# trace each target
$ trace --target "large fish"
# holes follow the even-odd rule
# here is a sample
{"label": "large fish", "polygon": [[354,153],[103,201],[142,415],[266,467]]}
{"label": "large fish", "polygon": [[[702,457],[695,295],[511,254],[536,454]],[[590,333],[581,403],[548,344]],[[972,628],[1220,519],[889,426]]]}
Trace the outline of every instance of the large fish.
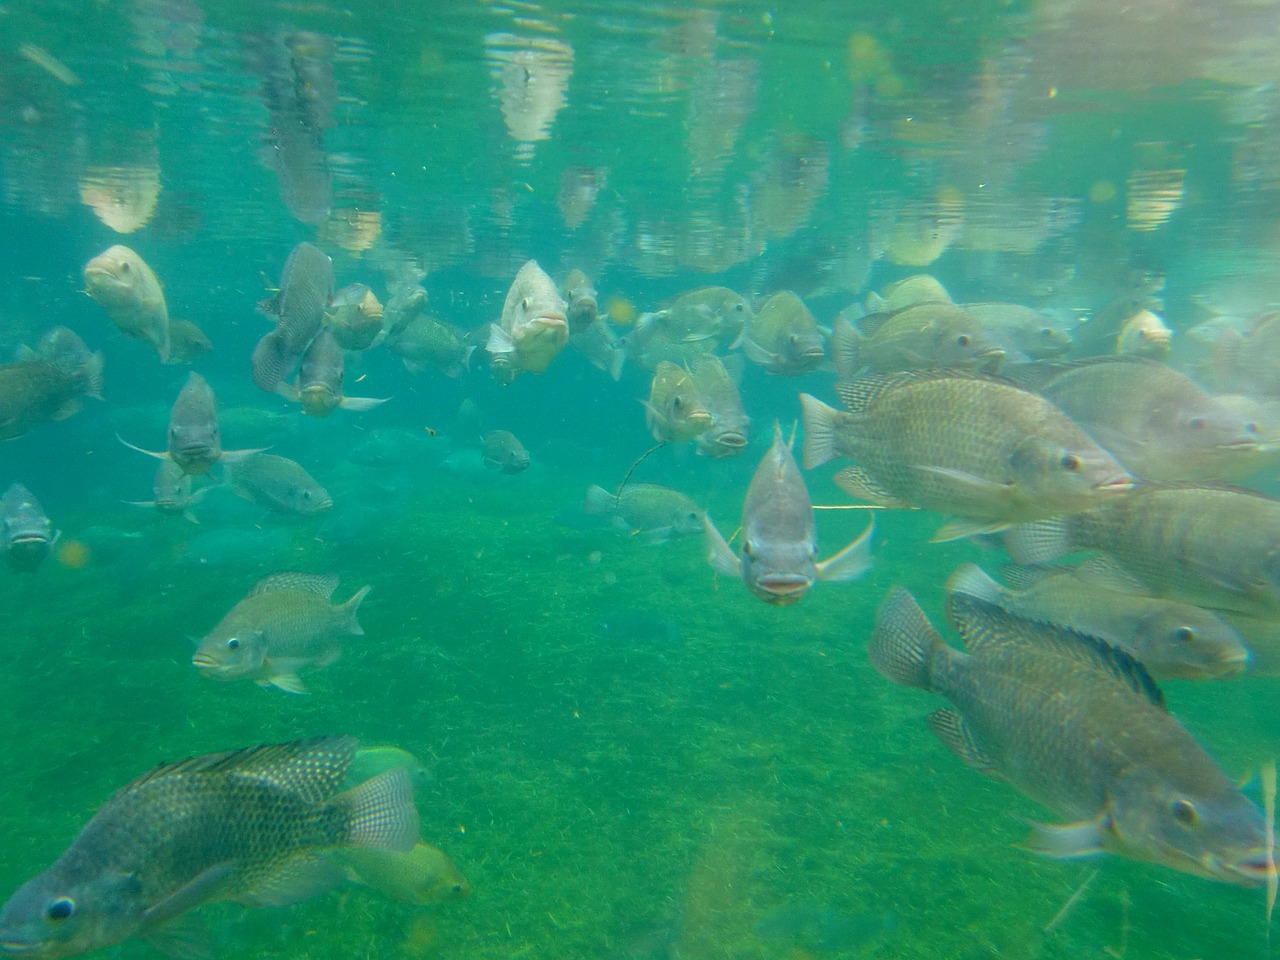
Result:
{"label": "large fish", "polygon": [[272,392],[299,361],[304,351],[321,328],[325,312],[333,295],[334,278],[332,262],[328,256],[310,243],[302,242],[293,248],[283,269],[278,291],[275,296],[259,302],[259,309],[277,325],[261,340],[252,357],[254,382],[262,389]]}
{"label": "large fish", "polygon": [[660,441],[681,442],[692,440],[712,426],[713,418],[693,377],[688,369],[667,361],[661,361],[654,370],[648,400],[643,402],[646,412],[646,421],[655,439]]}
{"label": "large fish", "polygon": [[881,605],[867,653],[872,665],[891,682],[940,693],[954,705],[931,713],[927,724],[943,743],[972,768],[1007,780],[1023,793],[1073,822],[1057,825],[1035,825],[1029,847],[1052,857],[1075,857],[1108,851],[1233,884],[1252,886],[1263,884],[1270,864],[1263,816],[1165,707],[1162,695],[1142,666],[1126,654],[1093,637],[1026,620],[963,593],[948,600],[948,619],[966,642],[966,653],[949,648],[907,591],[895,587]]}
{"label": "large fish", "polygon": [[37,349],[22,348],[18,361],[0,365],[0,441],[19,437],[44,424],[68,418],[80,410],[85,397],[102,399],[102,354],[90,352],[78,336],[66,328],[55,328],[43,337]]}
{"label": "large fish", "polygon": [[491,324],[486,348],[490,355],[494,377],[503,382],[509,382],[520,372],[543,373],[567,343],[569,330],[566,315],[567,306],[551,278],[531,259],[521,267],[507,294],[499,324]]}
{"label": "large fish", "polygon": [[445,375],[454,378],[461,376],[468,368],[471,356],[476,348],[467,343],[462,332],[435,317],[425,314],[417,314],[384,339],[384,345],[402,359],[406,368],[415,373],[425,367],[435,368]]}
{"label": "large fish", "polygon": [[33,572],[48,556],[58,536],[37,498],[23,485],[14,481],[0,499],[0,545],[11,568],[25,572]]}
{"label": "large fish", "polygon": [[1087,509],[1131,489],[1134,478],[1107,452],[1050,402],[1003,380],[960,371],[907,371],[838,383],[836,389],[850,411],[843,414],[802,393],[805,430],[804,463],[813,468],[841,454],[856,459],[860,465],[840,471],[835,480],[849,494],[883,506],[931,509],[965,518],[946,525],[935,538],[941,540],[1002,529],[1011,523]]}
{"label": "large fish", "polygon": [[805,595],[816,580],[848,581],[860,577],[871,567],[870,546],[874,522],[854,541],[825,561],[817,561],[816,528],[809,495],[791,451],[793,438],[784,441],[780,425],[775,422],[774,441],[755,472],[743,505],[741,554],[735,555],[708,516],[705,520],[709,564],[719,573],[742,578],[753,595],[776,606],[795,603]]}
{"label": "large fish", "polygon": [[331,508],[333,501],[327,491],[298,463],[287,458],[266,453],[255,453],[233,468],[231,478],[232,484],[238,493],[276,513],[310,516]]}
{"label": "large fish", "polygon": [[115,245],[90,260],[85,266],[83,272],[87,292],[107,313],[112,322],[127,336],[150,344],[156,351],[162,362],[168,362],[170,354],[170,320],[163,291],[157,276],[135,251],[123,245]]}
{"label": "large fish", "polygon": [[1010,552],[1019,563],[1043,563],[1079,550],[1099,550],[1119,566],[1113,580],[1117,588],[1181,600],[1196,605],[1274,619],[1280,618],[1280,500],[1253,490],[1218,484],[1142,484],[1125,497],[1115,499],[1089,511],[1015,526],[1005,536]]}
{"label": "large fish", "polygon": [[[714,458],[721,458],[739,455],[746,447],[750,434],[750,420],[744,410],[735,378],[719,358],[710,354],[704,354],[689,363],[688,372],[712,420],[710,426],[695,438],[697,454]],[[741,372],[740,362],[737,368]]]}
{"label": "large fish", "polygon": [[53,960],[143,937],[175,953],[192,946],[171,922],[208,901],[235,900],[250,906],[280,905],[308,898],[342,881],[342,872],[322,855],[345,846],[409,851],[417,841],[419,828],[409,773],[404,767],[388,771],[346,791],[338,792],[359,743],[353,737],[330,737],[211,754],[161,766],[120,789],[85,826],[58,860],[15,892],[0,912],[0,954]]}
{"label": "large fish", "polygon": [[203,676],[219,680],[246,679],[293,693],[307,692],[298,674],[301,669],[327,667],[341,656],[341,634],[364,634],[356,618],[358,609],[371,587],[363,587],[345,603],[336,605],[329,602],[339,578],[299,573],[277,573],[263,579],[201,640],[191,661]]}
{"label": "large fish", "polygon": [[597,485],[588,487],[584,500],[584,511],[590,515],[609,517],[615,525],[652,543],[664,542],[675,536],[690,536],[703,532],[704,512],[686,495],[670,488],[658,485],[637,483],[624,486],[620,493],[614,494]]}
{"label": "large fish", "polygon": [[505,474],[517,474],[527,469],[530,462],[530,456],[528,451],[517,437],[508,430],[489,430],[481,438],[481,450],[483,463],[487,467]]}
{"label": "large fish", "polygon": [[329,328],[322,328],[303,354],[297,379],[293,384],[282,383],[277,389],[284,397],[300,403],[304,414],[322,419],[338,408],[355,411],[367,411],[383,403],[387,400],[344,396],[345,362],[343,349]]}
{"label": "large fish", "polygon": [[149,451],[122,440],[129,448],[154,457],[170,460],[181,468],[182,472],[192,476],[207,474],[216,462],[234,463],[261,451],[257,449],[225,451],[222,447],[215,392],[201,375],[192,371],[172,406],[168,428],[168,450],[164,452]]}

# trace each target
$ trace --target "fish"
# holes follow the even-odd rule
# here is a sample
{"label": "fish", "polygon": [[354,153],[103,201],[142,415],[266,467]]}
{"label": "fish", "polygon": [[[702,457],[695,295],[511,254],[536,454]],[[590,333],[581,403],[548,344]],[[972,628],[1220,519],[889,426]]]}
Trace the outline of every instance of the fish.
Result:
{"label": "fish", "polygon": [[551,278],[532,260],[528,260],[521,268],[508,291],[499,323],[491,324],[486,349],[490,355],[492,373],[501,382],[509,382],[521,372],[543,373],[567,344],[569,329],[566,314],[567,306]]}
{"label": "fish", "polygon": [[385,850],[369,847],[344,847],[329,853],[328,858],[342,868],[349,881],[371,888],[394,900],[417,905],[430,905],[466,899],[471,893],[470,884],[446,853],[420,840],[408,851]]}
{"label": "fish", "polygon": [[948,600],[948,620],[965,641],[965,653],[949,647],[905,588],[894,587],[879,608],[867,654],[873,667],[892,683],[940,693],[954,706],[933,712],[926,721],[934,734],[970,767],[1007,780],[1020,792],[1071,821],[1064,824],[1035,824],[1026,846],[1047,856],[1063,858],[1109,852],[1243,887],[1263,884],[1267,862],[1263,816],[1165,707],[1162,693],[1139,662],[1095,637],[1022,619],[980,599],[956,592]]}
{"label": "fish", "polygon": [[207,486],[193,491],[193,483],[192,476],[184,471],[180,465],[170,459],[163,459],[158,466],[153,484],[154,501],[124,501],[131,505],[152,508],[165,515],[178,515],[193,523],[199,522],[190,509],[214,487]]}
{"label": "fish", "polygon": [[389,298],[383,309],[383,318],[384,338],[392,339],[415,318],[419,316],[425,311],[428,301],[428,295],[425,289],[416,282],[396,281],[389,285]]}
{"label": "fish", "polygon": [[659,334],[674,343],[695,343],[699,353],[707,352],[715,346],[732,343],[739,338],[752,312],[744,297],[726,287],[708,286],[685,292],[679,296],[668,306],[656,312],[643,315],[635,321],[636,334]]}
{"label": "fish", "polygon": [[275,390],[281,379],[291,371],[321,327],[326,309],[332,299],[334,280],[332,260],[311,243],[303,242],[292,248],[282,272],[279,288],[275,296],[259,302],[258,309],[275,323],[275,328],[260,341],[253,355],[254,381],[260,388],[270,392]]}
{"label": "fish", "polygon": [[514,434],[505,430],[489,430],[481,438],[481,449],[484,466],[505,474],[517,474],[527,469],[531,460],[528,451]]}
{"label": "fish", "polygon": [[931,275],[925,274],[914,274],[891,284],[880,293],[869,292],[865,300],[865,312],[869,314],[884,313],[892,313],[917,304],[934,302],[953,303],[952,299],[944,285]]}
{"label": "fish", "polygon": [[608,373],[615,382],[620,380],[627,358],[626,346],[605,320],[598,320],[581,331],[570,335],[569,345],[578,351],[596,367]]}
{"label": "fish", "polygon": [[1136,475],[1151,480],[1184,480],[1213,479],[1233,475],[1258,458],[1260,436],[1245,416],[1220,403],[1188,377],[1159,362],[1138,357],[1101,357],[1063,363],[1042,363],[1008,366],[1001,373],[1047,399],[1083,428]]}
{"label": "fish", "polygon": [[43,337],[37,349],[20,348],[16,362],[0,364],[0,440],[16,439],[45,424],[66,419],[81,410],[85,398],[102,399],[102,353],[91,353],[77,335],[65,328],[56,328]]}
{"label": "fish", "polygon": [[331,508],[333,501],[328,493],[301,465],[287,458],[267,453],[256,453],[234,466],[230,479],[236,492],[276,513],[311,516]]}
{"label": "fish", "polygon": [[1017,525],[1004,534],[1006,546],[1017,563],[1042,564],[1079,550],[1097,550],[1115,563],[1112,580],[1117,589],[1174,599],[1209,608],[1274,619],[1280,618],[1280,556],[1275,549],[1280,540],[1280,500],[1254,490],[1215,483],[1167,483],[1145,482],[1123,497],[1113,499],[1085,512]]}
{"label": "fish", "polygon": [[835,386],[850,412],[842,414],[807,394],[801,394],[805,430],[804,463],[809,469],[840,455],[856,458],[859,465],[845,468],[836,477],[837,485],[855,497],[886,507],[930,509],[957,516],[934,535],[937,541],[1002,530],[1013,523],[1087,509],[1129,492],[1135,480],[1113,457],[1051,403],[1004,380],[962,371],[910,371],[871,375]]}
{"label": "fish", "polygon": [[386,402],[386,399],[351,397],[343,395],[345,364],[343,348],[329,328],[321,328],[302,356],[299,373],[294,384],[282,383],[276,390],[283,396],[300,404],[304,413],[311,417],[324,418],[338,408],[362,412],[370,410]]}
{"label": "fish", "polygon": [[406,368],[414,373],[430,366],[452,379],[461,376],[469,367],[471,356],[476,348],[468,343],[461,331],[431,315],[419,314],[406,322],[396,333],[385,338],[384,345],[402,359]]}
{"label": "fish", "polygon": [[947,580],[947,590],[976,597],[1026,619],[1041,621],[1097,637],[1137,658],[1155,679],[1207,680],[1240,675],[1249,664],[1252,655],[1237,631],[1216,614],[1184,602],[1115,591],[1089,580],[1089,567],[1013,568],[1008,574],[1018,579],[1012,588],[1000,584],[974,564],[963,564]]}
{"label": "fish", "polygon": [[[689,365],[688,372],[712,419],[710,426],[695,437],[696,453],[715,459],[739,455],[746,448],[750,435],[750,418],[745,414],[735,378],[719,358],[710,354],[703,354]],[[739,362],[737,369],[740,377],[742,368]]]}
{"label": "fish", "polygon": [[188,320],[171,318],[169,325],[170,347],[168,363],[189,363],[212,350],[212,344],[202,330],[194,323]]}
{"label": "fish", "polygon": [[646,410],[646,423],[657,441],[684,442],[694,439],[710,427],[714,420],[688,369],[663,360],[656,366],[651,382],[649,399],[642,402]]}
{"label": "fish", "polygon": [[598,293],[588,278],[581,270],[575,268],[570,270],[561,286],[561,295],[566,304],[566,316],[571,337],[582,332],[600,319]]}
{"label": "fish", "polygon": [[[1083,356],[1114,354],[1118,352],[1119,340],[1129,323],[1144,312],[1157,319],[1156,312],[1162,309],[1161,302],[1148,285],[1140,284],[1128,292],[1116,297],[1078,326],[1076,333],[1076,351]],[[1129,335],[1131,340],[1150,324],[1150,320],[1143,316],[1134,326]]]}
{"label": "fish", "polygon": [[1158,315],[1149,310],[1143,309],[1134,314],[1124,322],[1116,339],[1115,353],[1119,355],[1144,357],[1154,359],[1163,359],[1171,353],[1173,332]]}
{"label": "fish", "polygon": [[1008,358],[1020,357],[1030,360],[1046,360],[1062,357],[1071,351],[1075,341],[1069,330],[1077,324],[1022,305],[1010,303],[982,302],[964,304],[962,308],[975,320],[998,347],[1004,350]]}
{"label": "fish", "polygon": [[171,408],[168,430],[168,448],[166,452],[149,451],[121,439],[122,443],[134,450],[156,458],[172,460],[184,473],[195,476],[207,474],[215,464],[237,462],[262,451],[258,448],[230,451],[222,450],[215,392],[200,374],[192,371]]}
{"label": "fish", "polygon": [[324,324],[344,350],[357,351],[367,349],[375,344],[383,333],[384,317],[384,307],[366,284],[356,283],[347,286],[336,292],[324,314]]}
{"label": "fish", "polygon": [[741,342],[741,347],[748,358],[772,373],[793,376],[812,371],[825,362],[826,338],[802,299],[791,291],[781,291],[774,294],[747,320]]}
{"label": "fish", "polygon": [[14,481],[0,498],[0,544],[10,568],[22,572],[34,572],[49,555],[58,535],[40,503],[23,484]]}
{"label": "fish", "polygon": [[371,588],[366,585],[343,604],[330,603],[339,577],[288,572],[273,574],[259,581],[199,643],[191,662],[203,676],[221,681],[252,680],[260,686],[274,686],[289,693],[302,694],[308,691],[298,675],[302,669],[327,667],[340,657],[342,634],[364,634],[357,620],[358,609]]}
{"label": "fish", "polygon": [[50,867],[21,886],[0,909],[0,951],[37,960],[56,960],[141,937],[184,956],[198,951],[175,921],[204,903],[231,899],[250,906],[277,906],[311,897],[341,882],[343,875],[320,855],[338,847],[369,847],[407,851],[418,839],[419,825],[409,773],[402,768],[388,771],[342,793],[337,789],[358,746],[356,738],[344,736],[307,739],[200,756],[160,766],[119,789],[86,824],[68,848]]}
{"label": "fish", "polygon": [[854,323],[846,318],[838,318],[832,329],[830,348],[833,363],[845,378],[859,371],[882,373],[914,369],[956,369],[995,372],[1003,362],[1007,353],[972,315],[962,308],[950,303],[931,301],[908,306],[892,313],[870,314]]}
{"label": "fish", "polygon": [[103,308],[117,328],[127,336],[147,343],[154,348],[162,362],[168,362],[170,355],[170,322],[167,305],[160,282],[151,268],[134,250],[122,245],[114,245],[88,261],[82,271],[88,295]]}
{"label": "fish", "polygon": [[619,494],[612,493],[597,485],[588,486],[584,500],[584,510],[588,515],[609,517],[614,524],[651,543],[661,543],[678,536],[689,536],[702,533],[704,513],[688,496],[673,489],[655,484],[626,484]]}
{"label": "fish", "polygon": [[870,549],[875,520],[850,544],[824,561],[817,561],[816,528],[809,494],[791,451],[795,435],[784,441],[780,424],[775,422],[773,444],[759,463],[743,503],[741,554],[734,554],[708,515],[704,518],[708,562],[718,573],[743,579],[752,594],[772,605],[789,605],[799,601],[817,580],[852,581],[862,576],[871,568]]}

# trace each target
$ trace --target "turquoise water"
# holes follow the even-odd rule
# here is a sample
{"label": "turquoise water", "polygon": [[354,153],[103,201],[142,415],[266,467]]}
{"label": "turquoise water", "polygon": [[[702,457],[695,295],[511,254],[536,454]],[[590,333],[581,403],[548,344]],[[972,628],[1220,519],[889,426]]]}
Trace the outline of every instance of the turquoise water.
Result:
{"label": "turquoise water", "polygon": [[[355,888],[286,910],[206,909],[220,956],[549,958],[1058,957],[1269,957],[1263,895],[1120,859],[1051,863],[1018,849],[1027,820],[1053,815],[960,764],[923,727],[935,698],[888,685],[864,659],[875,608],[891,584],[906,584],[936,618],[945,578],[959,561],[989,559],[976,545],[928,545],[935,515],[880,514],[871,573],[854,585],[821,584],[796,607],[770,608],[709,569],[697,537],[655,546],[582,517],[587,484],[614,489],[652,443],[640,407],[649,374],[631,367],[617,384],[572,352],[502,388],[480,366],[457,379],[408,370],[382,349],[353,362],[348,392],[392,399],[372,412],[311,421],[249,381],[248,354],[267,326],[256,312],[295,243],[309,239],[333,257],[338,284],[367,282],[384,302],[390,281],[421,270],[433,313],[468,330],[496,320],[515,269],[532,256],[556,276],[580,266],[621,318],[699,285],[724,284],[754,297],[794,288],[824,324],[867,292],[927,269],[961,302],[993,299],[1089,312],[1125,291],[1137,275],[1164,275],[1164,319],[1180,334],[1210,314],[1275,306],[1278,7],[1269,3],[1043,3],[786,4],[479,3],[392,13],[379,4],[95,0],[4,4],[0,85],[0,343],[8,350],[64,323],[106,356],[105,401],[0,448],[0,484],[22,480],[61,529],[60,552],[33,576],[0,576],[6,670],[0,671],[0,891],[9,892],[53,860],[112,791],[161,760],[331,732],[409,749],[430,773],[418,792],[424,838],[452,856],[474,889],[464,903],[408,907]],[[219,393],[226,448],[266,447],[302,462],[334,496],[334,510],[314,520],[270,517],[220,488],[195,507],[199,525],[122,503],[148,499],[154,464],[115,440],[161,449],[169,406],[188,373],[120,335],[81,290],[84,261],[117,241],[134,247],[161,276],[172,315],[197,321],[215,345],[195,366]],[[202,679],[190,665],[191,646],[263,575],[289,569],[340,574],[339,599],[373,585],[341,662],[309,676],[310,697]],[[712,462],[671,444],[639,463],[632,479],[678,487],[731,531],[773,419],[796,420],[798,390],[832,400],[830,373],[775,378],[748,364],[741,391],[756,434],[743,457]],[[1274,678],[1166,686],[1171,709],[1241,779],[1278,751]],[[457,412],[464,399],[478,407],[482,428],[512,429],[533,453],[528,473],[499,477],[466,458],[476,427]],[[308,188],[270,150],[305,115],[305,160],[328,172]],[[830,554],[863,529],[860,511],[818,515],[820,554]],[[377,429],[408,432],[389,460],[371,465],[355,451]],[[564,81],[539,123],[504,85],[533,79],[540,95]],[[124,180],[153,199],[93,210],[94,186]],[[806,476],[816,504],[846,503],[824,467]],[[601,185],[593,200],[565,190],[582,181]],[[152,947],[129,942],[117,954],[154,957]]]}

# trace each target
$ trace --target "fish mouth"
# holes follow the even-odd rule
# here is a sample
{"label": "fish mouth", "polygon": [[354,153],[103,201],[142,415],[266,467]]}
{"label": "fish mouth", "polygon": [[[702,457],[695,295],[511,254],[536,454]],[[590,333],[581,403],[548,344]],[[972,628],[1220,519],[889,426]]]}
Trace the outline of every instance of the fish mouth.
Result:
{"label": "fish mouth", "polygon": [[695,410],[688,413],[685,419],[690,425],[708,427],[712,424],[713,418],[711,414],[704,410]]}
{"label": "fish mouth", "polygon": [[1006,351],[999,347],[991,347],[978,352],[979,369],[984,370],[994,370],[1001,366],[1006,357]]}
{"label": "fish mouth", "polygon": [[538,315],[530,319],[529,324],[537,326],[547,330],[568,329],[568,322],[566,317],[563,313],[555,312],[546,312]]}
{"label": "fish mouth", "polygon": [[1099,492],[1107,493],[1116,492],[1125,492],[1133,489],[1135,485],[1135,479],[1131,476],[1126,475],[1124,476],[1111,478],[1095,485],[1094,489]]}
{"label": "fish mouth", "polygon": [[47,535],[41,534],[28,534],[24,535],[18,535],[11,538],[11,545],[19,546],[36,545],[48,545],[50,541]]}
{"label": "fish mouth", "polygon": [[715,442],[721,446],[733,449],[741,449],[747,445],[747,440],[744,434],[736,432],[727,432],[716,437]]}
{"label": "fish mouth", "polygon": [[1266,883],[1270,875],[1274,877],[1275,860],[1264,851],[1257,851],[1232,862],[1226,862],[1214,857],[1206,857],[1202,862],[1211,875],[1242,886],[1258,886]]}
{"label": "fish mouth", "polygon": [[797,601],[812,587],[812,578],[799,574],[787,574],[779,573],[762,576],[756,582],[762,597],[768,602],[779,605],[787,605]]}
{"label": "fish mouth", "polygon": [[218,663],[209,654],[198,653],[192,656],[192,664],[199,670],[204,673],[219,671],[221,669]]}
{"label": "fish mouth", "polygon": [[9,954],[17,954],[28,953],[35,950],[39,947],[39,943],[11,940],[0,940],[0,953]]}

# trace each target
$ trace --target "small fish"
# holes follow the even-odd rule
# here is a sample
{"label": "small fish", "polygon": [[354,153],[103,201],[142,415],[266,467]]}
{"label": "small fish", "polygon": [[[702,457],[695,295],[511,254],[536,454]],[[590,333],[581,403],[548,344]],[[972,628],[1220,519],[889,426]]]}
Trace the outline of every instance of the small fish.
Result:
{"label": "small fish", "polygon": [[342,873],[321,855],[336,848],[357,847],[409,850],[418,839],[419,825],[408,771],[393,769],[344,792],[338,790],[359,743],[352,737],[329,737],[211,754],[161,766],[118,790],[94,816],[55,863],[17,890],[0,910],[0,950],[7,955],[56,960],[141,937],[177,955],[208,954],[188,941],[176,920],[206,902],[233,899],[250,906],[284,905],[314,896],[342,881]]}
{"label": "small fish", "polygon": [[620,380],[627,357],[625,345],[613,330],[609,323],[603,320],[599,320],[570,336],[569,345],[580,352],[596,367],[608,373],[615,382]]}
{"label": "small fish", "polygon": [[212,350],[212,344],[202,330],[191,321],[180,319],[171,319],[169,324],[170,350],[168,363],[189,363]]}
{"label": "small fish", "polygon": [[866,314],[892,313],[917,304],[934,302],[953,303],[952,299],[945,287],[933,276],[925,274],[915,274],[889,285],[879,294],[874,292],[868,293],[865,303]]}
{"label": "small fish", "polygon": [[390,296],[383,310],[383,320],[384,338],[389,339],[394,338],[406,326],[425,311],[428,301],[428,295],[425,289],[416,282],[396,281],[389,285]]}
{"label": "small fish", "polygon": [[741,345],[746,356],[772,373],[793,376],[817,369],[825,360],[826,339],[803,300],[792,291],[781,291],[772,295],[746,323]]}
{"label": "small fish", "polygon": [[780,425],[775,421],[774,442],[756,470],[743,504],[741,555],[735,556],[708,516],[705,520],[709,564],[719,573],[742,578],[753,595],[774,605],[789,605],[801,599],[818,579],[836,581],[856,580],[871,568],[870,549],[874,520],[859,537],[826,561],[817,561],[816,528],[809,495],[790,449],[795,436],[784,442]]}
{"label": "small fish", "polygon": [[324,315],[324,323],[342,349],[352,351],[364,350],[374,345],[383,331],[384,310],[382,305],[369,287],[356,282],[345,287],[335,293]]}
{"label": "small fish", "polygon": [[200,642],[191,661],[203,676],[221,681],[249,679],[264,687],[271,685],[288,692],[300,694],[308,692],[297,674],[304,669],[325,667],[336,661],[341,653],[340,635],[364,633],[355,616],[370,587],[365,586],[343,604],[333,605],[330,600],[339,578],[298,573],[277,573],[263,579],[249,591]]}
{"label": "small fish", "polygon": [[162,362],[168,362],[170,355],[170,320],[163,291],[157,276],[135,251],[123,245],[115,245],[88,261],[83,270],[87,293],[105,310],[113,323],[127,336],[151,344]]}
{"label": "small fish", "polygon": [[470,885],[451,859],[441,850],[420,840],[412,849],[403,852],[365,847],[344,847],[329,853],[328,858],[343,868],[348,880],[369,887],[390,898],[402,902],[420,905],[436,904],[466,899],[471,893]]}
{"label": "small fish", "polygon": [[738,339],[751,315],[751,310],[744,298],[733,290],[715,286],[698,288],[680,295],[668,306],[654,313],[643,315],[635,321],[636,334],[659,333],[673,343],[696,343],[697,354],[708,352],[716,346],[726,345]]}
{"label": "small fish", "polygon": [[153,485],[154,500],[145,502],[133,501],[124,501],[130,505],[154,508],[164,515],[179,515],[193,523],[199,522],[191,511],[191,507],[204,497],[212,487],[207,486],[193,492],[193,483],[192,476],[184,471],[181,466],[169,459],[165,459],[158,465]]}
{"label": "small fish", "polygon": [[977,319],[962,308],[950,303],[929,301],[910,305],[892,313],[870,314],[854,323],[845,318],[839,318],[833,327],[830,347],[833,363],[845,378],[861,371],[880,373],[917,369],[952,369],[993,372],[1005,360],[1005,351],[984,329]]}
{"label": "small fish", "polygon": [[907,590],[892,589],[878,611],[868,653],[872,666],[893,683],[940,693],[955,706],[929,715],[929,729],[969,767],[1009,780],[1019,791],[1072,821],[1067,824],[1035,824],[1028,847],[1051,857],[1078,857],[1107,851],[1236,885],[1257,886],[1264,882],[1268,861],[1263,816],[1165,707],[1162,694],[1143,667],[1129,655],[1093,637],[1020,618],[982,600],[957,592],[948,599],[948,620],[965,640],[966,653],[948,647]]}
{"label": "small fish", "polygon": [[640,536],[648,542],[665,542],[675,536],[688,536],[702,533],[704,513],[690,498],[676,490],[653,484],[627,484],[618,496],[596,485],[588,487],[584,501],[584,511],[589,515],[609,517],[618,526]]}
{"label": "small fish", "polygon": [[329,494],[301,465],[290,459],[266,453],[256,453],[232,468],[231,482],[238,493],[274,512],[304,516],[311,516],[331,508],[333,501]]}
{"label": "small fish", "polygon": [[285,397],[301,404],[303,412],[309,416],[320,418],[326,417],[336,408],[364,412],[385,403],[386,399],[347,397],[343,392],[345,369],[344,350],[329,328],[322,328],[303,354],[296,383],[292,384],[282,383],[276,390]]}
{"label": "small fish", "polygon": [[508,382],[521,372],[543,373],[567,343],[569,330],[566,314],[567,306],[551,278],[531,259],[521,267],[507,294],[499,324],[491,324],[486,349],[491,357],[491,365],[495,378],[502,382]]}
{"label": "small fish", "polygon": [[0,364],[0,440],[14,439],[48,423],[66,419],[81,410],[85,396],[102,400],[102,354],[89,352],[82,340],[70,330],[60,327],[52,330],[43,337],[37,349],[21,348],[17,362]]}
{"label": "small fish", "polygon": [[1018,304],[986,302],[964,304],[963,309],[974,318],[995,344],[1011,358],[1020,357],[1032,360],[1044,360],[1058,358],[1068,353],[1075,343],[1069,329],[1078,324]]}
{"label": "small fish", "polygon": [[452,378],[460,377],[469,367],[470,358],[476,348],[466,342],[465,336],[453,326],[427,314],[419,314],[400,327],[396,333],[385,338],[384,345],[402,359],[406,368],[415,373],[429,366]]}
{"label": "small fish", "polygon": [[597,291],[583,272],[575,268],[569,271],[561,287],[561,295],[566,304],[566,318],[568,322],[571,337],[584,331],[600,319],[598,297]]}
{"label": "small fish", "polygon": [[530,461],[529,453],[520,441],[511,432],[504,430],[490,430],[481,437],[481,449],[484,466],[505,474],[516,474],[522,472],[528,468]]}
{"label": "small fish", "polygon": [[14,481],[0,499],[0,542],[7,562],[12,569],[23,572],[34,572],[48,556],[58,536],[39,502],[23,484]]}
{"label": "small fish", "polygon": [[[716,458],[740,455],[746,447],[750,436],[750,420],[745,413],[735,378],[719,358],[710,354],[704,354],[693,361],[688,368],[688,372],[712,419],[711,425],[694,439],[698,455]],[[740,361],[736,366],[740,376],[742,367]]]}
{"label": "small fish", "polygon": [[934,538],[942,541],[1006,528],[1010,523],[1087,509],[1129,491],[1135,480],[1112,456],[1047,400],[1000,379],[959,371],[905,371],[838,383],[836,389],[850,411],[842,414],[806,394],[801,394],[805,425],[804,462],[809,469],[842,454],[856,459],[860,465],[840,471],[835,482],[851,495],[886,507],[930,509],[964,518],[945,525]]}
{"label": "small fish", "polygon": [[1119,592],[1090,581],[1088,569],[1064,568],[1021,568],[1010,572],[1022,581],[1015,589],[1001,585],[974,564],[963,564],[947,582],[947,590],[974,596],[1024,618],[1045,622],[1098,637],[1134,656],[1156,678],[1203,680],[1239,675],[1249,663],[1250,652],[1235,629],[1212,612],[1178,601]]}
{"label": "small fish", "polygon": [[134,450],[157,458],[170,460],[179,466],[184,473],[191,475],[206,475],[215,464],[236,462],[262,451],[255,449],[224,451],[221,445],[221,436],[214,391],[200,374],[193,371],[189,375],[171,410],[168,429],[168,451],[163,453],[145,450],[121,439],[124,444]]}
{"label": "small fish", "polygon": [[646,421],[655,439],[660,441],[681,442],[692,440],[711,426],[713,419],[693,378],[687,369],[663,360],[657,366],[652,377],[649,398],[643,402],[646,410]]}
{"label": "small fish", "polygon": [[1149,310],[1144,309],[1139,311],[1124,322],[1116,340],[1115,353],[1124,356],[1134,356],[1155,359],[1163,359],[1169,355],[1172,345],[1173,332],[1158,315]]}

